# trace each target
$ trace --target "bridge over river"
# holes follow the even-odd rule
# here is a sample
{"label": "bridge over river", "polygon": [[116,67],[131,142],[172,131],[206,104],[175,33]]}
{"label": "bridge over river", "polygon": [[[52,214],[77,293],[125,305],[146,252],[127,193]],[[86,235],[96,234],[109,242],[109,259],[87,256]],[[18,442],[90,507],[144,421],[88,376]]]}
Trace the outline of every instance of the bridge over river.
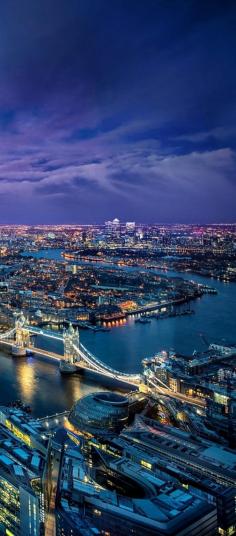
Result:
{"label": "bridge over river", "polygon": [[[79,331],[70,325],[69,328],[61,333],[56,334],[52,331],[41,329],[35,326],[27,324],[27,320],[22,313],[15,319],[15,326],[6,332],[0,334],[0,342],[11,347],[13,355],[26,355],[28,351],[32,351],[36,354],[44,356],[58,361],[61,365],[61,370],[67,372],[76,372],[76,369],[90,370],[103,376],[138,387],[142,380],[141,374],[130,374],[121,372],[114,369],[97,358],[80,342]],[[62,355],[49,351],[34,347],[32,343],[32,335],[58,340],[64,343],[64,355]]]}
{"label": "bridge over river", "polygon": [[[118,371],[108,365],[99,359],[86,348],[80,341],[78,329],[74,329],[72,325],[61,333],[56,333],[28,324],[26,319],[22,313],[16,316],[15,324],[10,330],[0,334],[0,342],[5,345],[11,348],[12,354],[16,356],[20,356],[27,355],[27,352],[33,351],[35,355],[44,356],[49,359],[57,360],[60,365],[60,371],[68,373],[85,371],[87,370],[105,378],[111,379],[130,387],[141,390],[146,389],[157,394],[171,398],[200,407],[204,407],[204,401],[184,395],[179,393],[175,393],[160,380],[155,377],[149,378],[144,382],[144,376],[140,374],[130,374]],[[54,352],[39,348],[35,348],[32,342],[32,336],[39,336],[63,342],[64,348],[64,356]]]}

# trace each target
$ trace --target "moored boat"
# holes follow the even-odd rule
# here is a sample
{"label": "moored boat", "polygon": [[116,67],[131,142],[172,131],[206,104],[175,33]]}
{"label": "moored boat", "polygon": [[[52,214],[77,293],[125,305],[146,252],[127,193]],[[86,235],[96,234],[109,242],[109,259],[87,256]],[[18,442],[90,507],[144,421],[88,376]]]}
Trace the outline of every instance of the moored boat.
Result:
{"label": "moored boat", "polygon": [[141,317],[137,319],[135,319],[135,323],[139,323],[146,324],[151,322],[151,320],[149,318],[145,317]]}

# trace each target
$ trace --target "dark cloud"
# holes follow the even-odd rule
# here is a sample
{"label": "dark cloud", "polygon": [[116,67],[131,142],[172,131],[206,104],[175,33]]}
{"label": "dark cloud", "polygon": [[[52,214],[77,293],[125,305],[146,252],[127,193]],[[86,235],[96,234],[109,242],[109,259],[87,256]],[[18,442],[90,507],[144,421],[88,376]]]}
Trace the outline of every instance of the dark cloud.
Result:
{"label": "dark cloud", "polygon": [[235,64],[236,38],[235,34],[236,6],[234,1],[187,1],[149,0],[145,2],[96,0],[44,0],[33,2],[29,0],[9,0],[0,4],[0,194],[11,203],[1,207],[2,217],[10,218],[9,205],[20,222],[26,211],[28,221],[79,221],[102,220],[117,214],[122,217],[153,221],[201,220],[232,220],[234,216],[233,198],[235,193],[235,161],[236,81]]}

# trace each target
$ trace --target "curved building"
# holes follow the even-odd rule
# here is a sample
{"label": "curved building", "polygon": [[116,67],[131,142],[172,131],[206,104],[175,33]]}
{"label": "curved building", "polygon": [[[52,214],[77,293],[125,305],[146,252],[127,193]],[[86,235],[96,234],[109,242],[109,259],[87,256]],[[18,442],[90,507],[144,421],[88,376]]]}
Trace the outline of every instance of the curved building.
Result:
{"label": "curved building", "polygon": [[92,433],[120,432],[127,423],[128,421],[129,403],[128,398],[122,395],[111,392],[95,392],[80,399],[75,403],[68,418],[71,423],[78,429],[82,431],[86,431]]}

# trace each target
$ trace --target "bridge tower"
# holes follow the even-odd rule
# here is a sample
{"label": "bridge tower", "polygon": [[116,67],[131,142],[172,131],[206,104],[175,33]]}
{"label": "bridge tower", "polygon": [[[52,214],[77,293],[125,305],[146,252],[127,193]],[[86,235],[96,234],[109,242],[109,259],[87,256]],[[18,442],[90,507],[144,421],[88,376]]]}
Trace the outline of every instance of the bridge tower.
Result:
{"label": "bridge tower", "polygon": [[60,361],[60,371],[64,373],[69,373],[74,372],[78,369],[75,364],[78,359],[78,352],[77,348],[79,348],[79,334],[78,330],[74,329],[71,323],[66,331],[65,329],[63,334],[64,350],[64,359]]}
{"label": "bridge tower", "polygon": [[28,329],[24,327],[26,322],[26,320],[22,312],[17,316],[15,320],[15,343],[12,347],[12,355],[17,356],[25,356],[26,354],[26,349],[29,345],[30,341],[30,334]]}

